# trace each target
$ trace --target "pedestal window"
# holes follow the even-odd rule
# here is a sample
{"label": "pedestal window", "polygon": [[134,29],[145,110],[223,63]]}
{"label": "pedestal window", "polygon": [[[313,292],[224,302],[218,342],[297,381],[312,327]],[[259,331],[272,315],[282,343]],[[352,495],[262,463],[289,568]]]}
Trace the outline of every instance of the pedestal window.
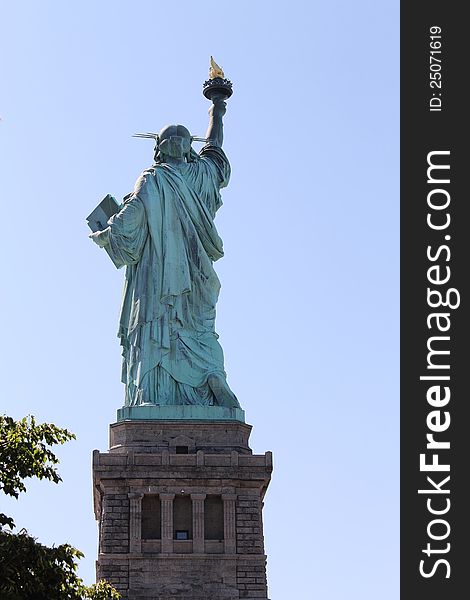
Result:
{"label": "pedestal window", "polygon": [[192,512],[192,502],[190,496],[175,496],[173,504],[173,532],[174,534],[173,539],[178,540],[187,540],[192,539],[193,535]]}
{"label": "pedestal window", "polygon": [[142,499],[142,539],[161,539],[161,503],[160,498],[156,495],[145,495]]}
{"label": "pedestal window", "polygon": [[204,502],[204,536],[206,540],[224,540],[224,510],[223,501],[220,495],[207,495],[207,496]]}

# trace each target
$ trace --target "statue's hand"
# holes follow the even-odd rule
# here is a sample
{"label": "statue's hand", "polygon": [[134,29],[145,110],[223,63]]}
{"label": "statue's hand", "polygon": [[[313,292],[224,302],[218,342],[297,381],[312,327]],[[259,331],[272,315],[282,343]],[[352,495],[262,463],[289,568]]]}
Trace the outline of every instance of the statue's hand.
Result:
{"label": "statue's hand", "polygon": [[[98,231],[89,235],[89,239],[90,237],[98,246],[103,247],[106,245],[106,235],[102,235],[104,231]],[[103,230],[106,231],[108,230]]]}
{"label": "statue's hand", "polygon": [[226,107],[227,105],[225,101],[226,96],[222,95],[215,94],[211,97],[213,104],[209,110],[210,117],[223,117],[226,112]]}

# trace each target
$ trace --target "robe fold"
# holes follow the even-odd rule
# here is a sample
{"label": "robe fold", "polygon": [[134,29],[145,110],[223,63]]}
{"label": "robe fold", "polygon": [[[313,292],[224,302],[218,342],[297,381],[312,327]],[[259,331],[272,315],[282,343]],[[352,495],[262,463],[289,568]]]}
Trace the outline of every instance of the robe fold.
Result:
{"label": "robe fold", "polygon": [[126,387],[125,405],[160,404],[215,404],[216,400],[207,382],[209,374],[217,374],[225,378],[223,354],[215,329],[215,308],[221,286],[212,264],[223,256],[223,246],[214,224],[215,213],[221,205],[219,189],[227,185],[230,175],[230,164],[221,148],[207,144],[193,162],[172,165],[164,163],[157,164],[142,173],[131,196],[125,200],[119,212],[108,221],[108,228],[99,233],[95,241],[105,247],[118,266],[127,266],[118,335],[121,341],[123,358],[122,380]]}

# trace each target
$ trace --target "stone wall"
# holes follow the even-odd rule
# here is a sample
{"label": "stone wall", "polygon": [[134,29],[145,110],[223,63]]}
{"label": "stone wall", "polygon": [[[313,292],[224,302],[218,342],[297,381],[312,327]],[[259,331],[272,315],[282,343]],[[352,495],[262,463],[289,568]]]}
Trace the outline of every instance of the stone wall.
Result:
{"label": "stone wall", "polygon": [[102,514],[100,526],[100,553],[128,553],[129,549],[129,498],[125,488],[120,493],[109,489],[103,497],[102,508]]}
{"label": "stone wall", "polygon": [[[123,422],[115,425],[111,437],[112,447],[109,453],[94,452],[93,465],[96,516],[100,523],[100,534],[97,576],[109,580],[121,593],[124,600],[252,600],[267,599],[266,560],[264,549],[262,517],[263,499],[270,480],[272,465],[271,453],[253,455],[248,445],[249,426],[239,423],[198,424]],[[142,539],[142,499],[147,495],[160,498],[161,539]],[[219,527],[218,539],[206,539],[204,529],[206,496],[218,496],[223,503],[223,530]],[[191,527],[185,522],[184,530],[190,531],[190,540],[175,540],[174,507],[179,505],[189,507]],[[181,451],[181,445],[187,448],[188,454],[175,453]]]}

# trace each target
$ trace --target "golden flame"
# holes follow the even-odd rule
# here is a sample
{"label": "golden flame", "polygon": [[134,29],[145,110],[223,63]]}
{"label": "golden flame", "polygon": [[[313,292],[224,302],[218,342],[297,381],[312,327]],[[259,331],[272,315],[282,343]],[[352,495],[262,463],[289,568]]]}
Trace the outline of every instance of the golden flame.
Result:
{"label": "golden flame", "polygon": [[218,77],[223,78],[225,77],[222,68],[217,65],[212,56],[210,58],[211,65],[209,71],[209,79],[213,79]]}

